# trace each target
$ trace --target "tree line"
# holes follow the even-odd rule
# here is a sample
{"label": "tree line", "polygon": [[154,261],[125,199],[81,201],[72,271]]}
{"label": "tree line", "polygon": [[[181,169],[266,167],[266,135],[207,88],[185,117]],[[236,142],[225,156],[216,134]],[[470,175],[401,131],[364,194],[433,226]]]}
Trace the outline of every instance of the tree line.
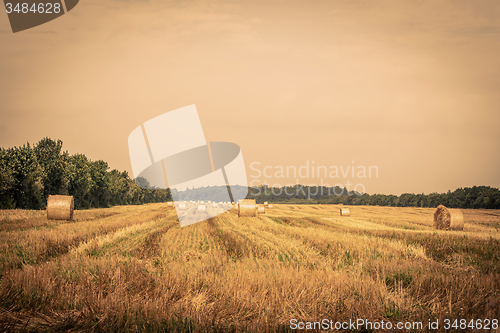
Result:
{"label": "tree line", "polygon": [[[75,200],[75,209],[106,207],[116,205],[139,204],[172,201],[171,190],[150,188],[145,180],[137,179],[138,183],[145,182],[140,188],[126,171],[110,170],[108,164],[102,160],[92,161],[82,154],[69,155],[67,151],[62,151],[62,141],[45,138],[32,146],[28,143],[23,146],[5,149],[0,147],[0,209],[44,209],[49,195],[53,194],[72,195]],[[489,186],[476,186],[469,188],[459,188],[452,192],[424,194],[405,193],[400,195],[368,194],[361,194],[338,187],[325,187],[298,185],[278,188],[271,188],[264,186],[248,188],[248,198],[256,199],[257,203],[304,203],[389,206],[398,207],[436,207],[440,204],[453,208],[467,208],[500,209],[500,190]],[[208,188],[194,189],[173,193],[177,200],[215,199],[213,195],[220,194],[220,201],[227,200],[227,188]],[[245,193],[246,188],[232,187],[238,192]]]}
{"label": "tree line", "polygon": [[138,186],[126,171],[110,170],[108,164],[102,160],[92,161],[82,154],[69,155],[67,151],[62,151],[62,140],[53,140],[46,137],[34,145],[26,144],[21,147],[7,148],[9,149],[0,148],[0,208],[5,209],[45,209],[48,195],[73,195],[76,209],[81,209],[105,207],[116,205],[141,204],[155,202],[163,202],[172,200],[169,189],[144,189]]}
{"label": "tree line", "polygon": [[296,185],[287,187],[275,188],[270,188],[266,186],[255,187],[249,188],[249,193],[248,198],[256,199],[257,203],[269,202],[272,203],[307,203],[330,204],[361,205],[371,205],[401,207],[429,207],[434,208],[441,204],[451,208],[500,209],[500,189],[487,186],[479,186],[460,188],[452,192],[442,193],[421,194],[405,193],[398,196],[394,195],[374,194],[360,194],[353,191],[349,192],[347,189],[338,187],[324,187]]}

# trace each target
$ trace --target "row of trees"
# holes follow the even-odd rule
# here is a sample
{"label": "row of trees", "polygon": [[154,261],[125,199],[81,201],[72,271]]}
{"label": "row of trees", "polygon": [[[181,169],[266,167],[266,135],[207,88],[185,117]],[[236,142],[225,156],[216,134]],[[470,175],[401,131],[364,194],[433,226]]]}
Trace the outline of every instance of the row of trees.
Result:
{"label": "row of trees", "polygon": [[[144,182],[140,188],[129,176],[128,173],[109,169],[108,164],[102,160],[92,161],[82,154],[70,155],[62,150],[62,141],[45,138],[33,146],[29,144],[8,149],[0,148],[0,208],[45,209],[47,198],[50,194],[73,195],[77,209],[127,204],[140,204],[154,202],[163,202],[173,200],[169,189],[150,189],[145,179],[138,179],[138,183]],[[393,206],[402,207],[435,207],[440,204],[454,208],[473,208],[500,209],[500,189],[484,186],[468,188],[460,188],[452,192],[444,193],[418,194],[406,193],[399,196],[378,194],[359,194],[340,187],[313,187],[297,185],[272,189],[266,186],[249,188],[247,197],[256,199],[259,204],[266,201],[276,203],[308,203]],[[173,193],[177,200],[214,200],[215,195],[223,201],[227,200],[227,187],[194,189]],[[246,192],[246,188],[232,188],[241,194],[232,193],[238,197]]]}
{"label": "row of trees", "polygon": [[274,203],[302,203],[341,204],[352,205],[370,205],[404,207],[437,207],[440,203],[451,208],[467,208],[500,209],[500,189],[484,186],[475,186],[471,188],[459,188],[452,192],[442,193],[420,194],[406,193],[399,196],[393,195],[376,194],[370,195],[365,193],[361,195],[355,192],[348,192],[347,189],[338,187],[313,187],[299,185],[279,188],[260,187],[250,188],[249,194],[248,198],[256,199],[257,203],[262,203],[266,201]]}
{"label": "row of trees", "polygon": [[162,202],[171,200],[170,190],[143,189],[136,185],[126,171],[122,172],[114,169],[110,171],[107,163],[101,160],[92,161],[82,154],[69,155],[67,151],[62,151],[62,141],[45,138],[32,146],[28,144],[8,149],[0,148],[0,208],[45,209],[48,195],[52,194],[73,195],[75,200],[75,208],[80,209],[84,208],[107,207],[114,205],[131,204],[139,204],[153,202]]}

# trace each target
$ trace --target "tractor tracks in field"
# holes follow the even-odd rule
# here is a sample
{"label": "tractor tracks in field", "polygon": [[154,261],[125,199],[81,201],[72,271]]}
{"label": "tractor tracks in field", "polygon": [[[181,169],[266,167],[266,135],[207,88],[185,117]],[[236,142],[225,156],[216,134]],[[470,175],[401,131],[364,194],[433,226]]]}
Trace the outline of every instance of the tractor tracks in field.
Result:
{"label": "tractor tracks in field", "polygon": [[73,250],[90,243],[90,253],[99,254],[95,250],[98,240],[132,226],[143,224],[148,221],[154,221],[163,219],[174,220],[175,215],[163,208],[153,210],[142,207],[133,207],[131,211],[109,214],[99,212],[94,220],[90,214],[81,221],[62,223],[51,228],[9,231],[0,232],[0,277],[12,269],[20,269],[25,265],[35,265],[54,260],[73,251]]}
{"label": "tractor tracks in field", "polygon": [[171,229],[177,226],[178,222],[174,214],[168,214],[164,215],[158,215],[155,217],[133,225],[118,229],[113,232],[90,239],[73,249],[73,252],[78,255],[85,255],[97,257],[116,254],[144,259],[153,256],[159,256],[161,251],[159,244],[163,235],[164,235]]}
{"label": "tractor tracks in field", "polygon": [[[321,259],[316,250],[306,244],[295,234],[290,234],[284,231],[289,226],[275,224],[276,228],[272,227],[268,224],[271,220],[267,217],[249,218],[245,218],[225,217],[227,218],[213,219],[207,222],[210,228],[209,233],[229,257],[235,260],[247,258],[254,259],[262,259],[271,260],[286,266],[301,266],[310,267],[319,263]],[[301,228],[297,228],[291,227],[298,230],[304,230]]]}
{"label": "tractor tracks in field", "polygon": [[144,240],[144,243],[139,247],[135,249],[132,253],[136,256],[141,259],[151,258],[160,256],[161,254],[160,242],[162,237],[171,229],[176,226],[176,222],[168,225],[160,227],[154,231],[149,233]]}
{"label": "tractor tracks in field", "polygon": [[208,227],[208,233],[219,245],[227,254],[230,257],[239,259],[249,252],[247,247],[245,243],[235,237],[235,235],[225,230],[220,226],[218,222],[217,217],[213,217],[207,220]]}

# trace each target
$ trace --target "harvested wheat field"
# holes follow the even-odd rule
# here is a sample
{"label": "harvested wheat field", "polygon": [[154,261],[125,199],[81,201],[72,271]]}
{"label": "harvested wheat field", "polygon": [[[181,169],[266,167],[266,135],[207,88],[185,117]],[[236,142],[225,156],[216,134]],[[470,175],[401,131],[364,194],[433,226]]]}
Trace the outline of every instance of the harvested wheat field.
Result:
{"label": "harvested wheat field", "polygon": [[300,322],[327,320],[343,322],[360,318],[394,323],[412,321],[427,324],[429,320],[462,319],[498,319],[500,311],[500,211],[462,210],[465,221],[463,231],[435,230],[433,224],[434,208],[398,208],[352,206],[350,216],[339,217],[339,205],[276,205],[264,215],[238,218],[238,210],[231,210],[207,221],[181,228],[174,210],[165,203],[139,206],[125,206],[74,212],[73,221],[47,220],[45,211],[0,211],[0,331],[65,331],[124,332],[146,331],[207,332],[239,332],[290,331],[292,318]]}

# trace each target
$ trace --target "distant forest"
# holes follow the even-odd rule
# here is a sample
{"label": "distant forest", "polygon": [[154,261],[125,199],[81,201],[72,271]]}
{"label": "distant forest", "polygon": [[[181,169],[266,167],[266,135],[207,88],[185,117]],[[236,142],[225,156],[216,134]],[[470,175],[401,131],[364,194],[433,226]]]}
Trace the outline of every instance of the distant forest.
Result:
{"label": "distant forest", "polygon": [[[451,208],[467,208],[500,209],[500,189],[484,186],[477,186],[470,188],[460,188],[452,192],[444,193],[418,194],[406,193],[399,196],[379,194],[362,194],[339,187],[322,187],[298,185],[284,187],[249,187],[247,199],[255,199],[257,203],[264,203],[317,204],[371,205],[401,207],[436,207],[441,204]],[[227,200],[227,187],[207,187],[196,189],[191,189],[181,192],[173,191],[173,195],[176,200],[202,200],[223,201]],[[238,186],[231,186],[232,191],[237,191],[240,198],[246,187]]]}
{"label": "distant forest", "polygon": [[69,155],[67,151],[62,151],[62,141],[45,138],[32,146],[28,144],[8,149],[0,148],[0,209],[45,209],[48,196],[51,194],[74,195],[75,209],[106,207],[116,205],[139,204],[155,202],[163,202],[172,200],[169,189],[142,189],[131,179],[126,171],[121,172],[114,169],[110,171],[107,163],[101,160],[92,161],[82,154]]}
{"label": "distant forest", "polygon": [[[110,170],[108,164],[102,160],[92,161],[82,154],[70,155],[62,150],[62,141],[45,138],[32,146],[28,144],[8,149],[0,148],[0,209],[45,209],[48,194],[74,195],[76,209],[106,207],[121,205],[171,201],[172,197],[169,189],[144,189],[138,186],[126,171]],[[279,188],[259,187],[249,188],[247,198],[256,199],[257,203],[269,202],[274,203],[309,204],[313,203],[324,204],[369,205],[404,207],[436,207],[440,204],[453,208],[469,208],[500,209],[500,189],[484,186],[475,186],[471,188],[460,188],[452,192],[442,193],[420,194],[406,193],[401,195],[361,194],[337,187],[313,187],[297,185]],[[217,201],[213,193],[227,193],[225,186],[222,190],[215,188],[204,188],[173,193],[177,200],[203,199]]]}
{"label": "distant forest", "polygon": [[452,192],[442,193],[421,194],[405,193],[398,196],[394,195],[374,194],[361,194],[354,192],[348,192],[347,189],[338,187],[331,188],[325,187],[313,187],[297,185],[288,187],[274,188],[263,187],[251,188],[248,197],[256,199],[257,203],[262,203],[266,201],[272,203],[294,203],[298,204],[303,203],[334,204],[357,205],[371,205],[401,207],[436,207],[441,204],[451,208],[500,209],[500,190],[487,186],[475,186],[471,188],[459,188]]}

